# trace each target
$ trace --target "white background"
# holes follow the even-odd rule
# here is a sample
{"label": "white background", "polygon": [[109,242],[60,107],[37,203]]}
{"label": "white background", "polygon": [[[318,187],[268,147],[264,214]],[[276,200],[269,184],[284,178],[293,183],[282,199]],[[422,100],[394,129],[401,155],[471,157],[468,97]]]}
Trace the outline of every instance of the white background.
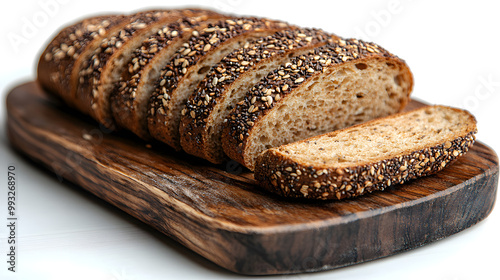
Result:
{"label": "white background", "polygon": [[[143,225],[116,209],[71,185],[60,183],[54,175],[39,169],[11,150],[6,139],[4,98],[8,89],[21,82],[34,79],[35,62],[44,43],[64,24],[93,13],[107,11],[124,11],[157,6],[200,5],[238,14],[270,17],[309,27],[318,27],[345,37],[356,37],[376,42],[406,60],[414,74],[416,84],[412,96],[431,103],[451,105],[468,109],[478,118],[478,139],[500,152],[498,125],[500,98],[500,44],[498,15],[500,8],[494,1],[328,1],[252,1],[230,0],[196,1],[132,1],[61,1],[52,0],[24,1],[3,1],[0,5],[0,62],[0,91],[2,102],[0,109],[0,279],[180,279],[248,279],[222,269]],[[488,218],[476,226],[443,240],[396,256],[336,270],[318,273],[258,278],[269,279],[439,279],[447,280],[470,279],[498,279],[498,253],[500,249],[500,210],[495,208]],[[15,165],[18,184],[18,272],[11,273],[7,271],[6,186],[7,165]]]}

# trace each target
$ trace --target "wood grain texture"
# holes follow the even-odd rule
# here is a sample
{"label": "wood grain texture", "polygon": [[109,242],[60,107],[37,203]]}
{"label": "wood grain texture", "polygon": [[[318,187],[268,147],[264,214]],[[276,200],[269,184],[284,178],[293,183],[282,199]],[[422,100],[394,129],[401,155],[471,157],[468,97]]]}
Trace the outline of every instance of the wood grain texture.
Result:
{"label": "wood grain texture", "polygon": [[[498,159],[494,151],[478,141],[464,157],[437,174],[354,199],[331,202],[313,202],[285,199],[259,189],[251,173],[231,162],[220,165],[214,165],[156,143],[150,143],[152,147],[146,147],[147,143],[127,132],[110,132],[90,119],[62,106],[45,95],[33,81],[12,89],[7,98],[7,130],[12,146],[54,172],[58,176],[74,183],[150,225],[218,265],[238,273],[255,275],[292,273],[326,270],[363,262],[391,255],[418,247],[453,234],[471,226],[484,219],[493,209],[498,182]],[[422,103],[412,101],[407,109],[419,107]]]}

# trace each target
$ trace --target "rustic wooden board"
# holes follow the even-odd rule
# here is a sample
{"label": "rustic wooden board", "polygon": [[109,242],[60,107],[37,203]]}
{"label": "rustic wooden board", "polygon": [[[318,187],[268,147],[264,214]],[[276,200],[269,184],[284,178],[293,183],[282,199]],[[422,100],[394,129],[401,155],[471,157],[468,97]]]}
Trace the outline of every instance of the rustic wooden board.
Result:
{"label": "rustic wooden board", "polygon": [[[221,165],[213,165],[182,153],[177,153],[155,142],[150,145],[126,132],[109,132],[91,120],[68,109],[47,97],[33,81],[14,88],[7,97],[7,129],[12,146],[62,177],[78,185],[135,217],[147,223],[213,262],[234,272],[245,274],[276,274],[326,270],[359,263],[395,254],[418,247],[453,234],[471,226],[484,219],[493,209],[498,182],[498,160],[494,151],[479,142],[466,155],[440,173],[354,199],[338,202],[310,202],[302,200],[288,200],[260,190],[253,179],[253,175],[232,162]],[[412,101],[409,108],[420,107],[422,103]]]}

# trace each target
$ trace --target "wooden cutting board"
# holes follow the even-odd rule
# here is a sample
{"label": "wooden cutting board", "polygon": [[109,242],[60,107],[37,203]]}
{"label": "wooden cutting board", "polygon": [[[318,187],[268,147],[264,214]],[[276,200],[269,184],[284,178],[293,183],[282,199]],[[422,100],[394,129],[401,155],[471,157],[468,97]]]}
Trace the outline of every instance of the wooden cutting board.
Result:
{"label": "wooden cutting board", "polygon": [[[54,172],[58,176],[74,183],[148,224],[213,262],[234,272],[253,275],[295,273],[333,269],[392,255],[421,246],[451,235],[469,227],[484,219],[493,209],[498,182],[498,159],[494,151],[478,141],[464,157],[437,174],[354,199],[331,202],[314,202],[284,199],[259,189],[253,178],[253,174],[233,162],[220,165],[213,165],[182,153],[178,153],[158,143],[147,143],[126,132],[111,132],[101,127],[90,119],[62,106],[45,95],[33,81],[14,88],[7,97],[7,129],[12,146]],[[407,109],[419,107],[422,103],[413,100]]]}

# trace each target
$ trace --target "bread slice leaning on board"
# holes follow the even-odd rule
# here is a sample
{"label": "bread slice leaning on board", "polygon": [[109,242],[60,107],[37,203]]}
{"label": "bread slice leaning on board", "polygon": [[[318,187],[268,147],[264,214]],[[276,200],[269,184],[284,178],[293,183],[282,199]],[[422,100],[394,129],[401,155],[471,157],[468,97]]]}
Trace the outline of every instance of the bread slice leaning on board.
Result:
{"label": "bread slice leaning on board", "polygon": [[380,117],[396,113],[402,110],[408,102],[413,84],[412,74],[405,62],[374,43],[369,43],[354,39],[340,39],[335,42],[312,50],[305,54],[293,58],[288,62],[272,71],[250,90],[245,97],[228,116],[222,135],[222,145],[226,154],[253,171],[257,156],[264,150]]}
{"label": "bread slice leaning on board", "polygon": [[357,196],[377,190],[383,190],[391,185],[400,184],[412,179],[432,174],[441,170],[468,151],[475,141],[476,120],[469,112],[445,106],[429,106],[412,111],[374,120],[344,129],[267,150],[258,156],[255,171],[255,177],[265,189],[286,197],[318,199],[342,199]]}

